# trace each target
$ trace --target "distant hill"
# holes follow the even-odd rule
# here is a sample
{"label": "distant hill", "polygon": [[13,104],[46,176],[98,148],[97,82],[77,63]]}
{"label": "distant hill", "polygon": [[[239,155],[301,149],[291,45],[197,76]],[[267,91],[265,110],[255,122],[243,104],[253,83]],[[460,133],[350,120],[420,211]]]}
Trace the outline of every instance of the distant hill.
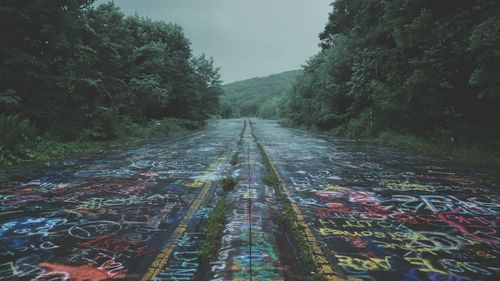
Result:
{"label": "distant hill", "polygon": [[289,91],[290,91],[298,76],[302,75],[302,70],[294,70],[272,75],[264,77],[259,77],[235,82],[223,85],[224,94],[221,98],[221,103],[224,117],[256,116],[270,118],[275,117],[279,109],[281,97]]}

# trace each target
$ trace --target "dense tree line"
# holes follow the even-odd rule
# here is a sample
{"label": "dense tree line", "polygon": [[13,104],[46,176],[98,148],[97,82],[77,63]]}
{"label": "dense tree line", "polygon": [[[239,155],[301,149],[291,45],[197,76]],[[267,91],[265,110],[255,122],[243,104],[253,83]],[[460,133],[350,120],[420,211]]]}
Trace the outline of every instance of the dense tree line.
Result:
{"label": "dense tree line", "polygon": [[309,60],[286,102],[287,115],[297,123],[324,129],[336,128],[352,135],[375,135],[385,130],[421,136],[441,135],[456,140],[481,139],[499,145],[500,136],[500,2],[493,0],[338,0],[332,3],[333,8],[324,31],[320,35],[321,51]]}
{"label": "dense tree line", "polygon": [[224,94],[221,97],[221,114],[225,117],[255,116],[265,118],[274,118],[280,115],[283,110],[283,101],[287,96],[298,76],[302,74],[302,70],[294,70],[262,77],[252,78],[223,85]]}
{"label": "dense tree line", "polygon": [[95,6],[91,0],[56,0],[52,1],[34,0],[2,0],[0,4],[0,63],[0,150],[8,150],[27,142],[36,135],[46,135],[62,140],[89,139],[108,139],[117,137],[120,126],[127,126],[127,123],[171,117],[200,120],[218,112],[218,97],[222,91],[218,71],[213,64],[213,60],[204,56],[193,57],[189,40],[185,37],[180,26],[152,20],[137,16],[126,16],[112,3]]}

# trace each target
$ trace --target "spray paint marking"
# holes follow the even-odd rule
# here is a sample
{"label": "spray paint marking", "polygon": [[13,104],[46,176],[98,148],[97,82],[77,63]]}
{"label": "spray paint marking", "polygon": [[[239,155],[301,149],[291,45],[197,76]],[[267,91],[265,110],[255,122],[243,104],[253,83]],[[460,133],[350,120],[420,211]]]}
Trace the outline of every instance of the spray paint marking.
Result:
{"label": "spray paint marking", "polygon": [[175,230],[171,237],[167,247],[161,251],[161,252],[156,258],[146,273],[141,280],[142,281],[150,280],[159,275],[167,263],[173,251],[177,245],[187,228],[187,223],[192,219],[196,209],[198,209],[208,193],[211,187],[211,183],[207,182],[204,187],[203,190],[196,199],[191,206],[187,214]]}
{"label": "spray paint marking", "polygon": [[[159,275],[167,264],[174,250],[178,245],[183,235],[187,228],[188,223],[194,217],[196,210],[198,210],[209,192],[212,186],[211,182],[207,181],[203,181],[204,185],[203,189],[196,199],[192,204],[189,209],[186,215],[182,220],[170,238],[168,243],[168,246],[163,249],[153,262],[141,280],[142,281],[152,280]],[[207,176],[218,169],[221,165],[227,158],[226,153],[223,157],[219,157],[216,162],[209,165],[207,172],[205,172],[204,176]]]}
{"label": "spray paint marking", "polygon": [[277,175],[280,182],[280,186],[285,193],[298,219],[298,223],[303,227],[307,242],[309,247],[312,251],[312,254],[315,261],[319,266],[320,270],[320,274],[324,276],[328,281],[342,281],[335,274],[335,272],[323,251],[319,245],[311,229],[305,220],[301,212],[299,207],[291,200],[292,196],[287,186],[281,178],[279,173],[278,173],[274,163],[265,150],[264,152],[269,160],[274,173]]}

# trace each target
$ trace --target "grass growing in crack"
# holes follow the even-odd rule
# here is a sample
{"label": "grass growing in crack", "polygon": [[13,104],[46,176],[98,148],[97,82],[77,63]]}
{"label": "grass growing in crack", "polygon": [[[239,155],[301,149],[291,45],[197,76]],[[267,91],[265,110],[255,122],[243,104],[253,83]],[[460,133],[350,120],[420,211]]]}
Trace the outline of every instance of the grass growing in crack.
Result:
{"label": "grass growing in crack", "polygon": [[246,120],[244,120],[242,129],[240,132],[239,139],[237,143],[237,149],[235,153],[233,155],[231,159],[230,164],[233,166],[237,165],[239,162],[239,152],[242,148],[244,135],[246,128],[247,125]]}
{"label": "grass growing in crack", "polygon": [[239,162],[239,153],[237,152],[235,153],[234,153],[231,159],[230,164],[234,166],[238,164]]}
{"label": "grass growing in crack", "polygon": [[237,142],[238,147],[241,147],[243,143],[244,134],[246,130],[247,124],[246,120],[244,120],[244,122],[242,130],[240,131],[240,135],[239,135],[240,137],[238,143]]}
{"label": "grass growing in crack", "polygon": [[294,239],[296,240],[302,261],[306,266],[308,271],[312,272],[312,280],[317,281],[323,281],[327,279],[319,273],[319,265],[315,262],[312,251],[306,237],[304,227],[298,223],[298,217],[285,193],[284,193],[280,184],[281,182],[276,170],[274,169],[270,158],[262,144],[259,143],[253,131],[253,125],[250,121],[251,133],[261,154],[266,171],[262,178],[262,179],[265,184],[274,188],[278,201],[282,207],[282,211],[279,217],[279,223],[285,225],[293,234]]}
{"label": "grass growing in crack", "polygon": [[268,156],[264,149],[263,145],[257,142],[257,145],[263,158],[263,160],[266,171],[262,178],[263,182],[267,185],[275,188],[279,187],[280,184],[280,180],[278,176],[272,167],[272,165]]}
{"label": "grass growing in crack", "polygon": [[313,254],[310,248],[305,235],[305,230],[303,226],[298,223],[298,218],[285,194],[277,188],[275,188],[277,197],[282,209],[278,218],[278,223],[285,225],[287,229],[291,231],[296,242],[297,243],[299,252],[301,257],[301,261],[306,265],[308,271],[312,272],[312,280],[317,281],[323,281],[327,279],[320,274],[316,273],[319,267],[316,263],[313,257]]}
{"label": "grass growing in crack", "polygon": [[199,258],[203,261],[209,262],[217,253],[217,251],[220,247],[221,240],[223,233],[228,207],[227,201],[224,197],[218,198],[218,200],[214,208],[210,214],[208,220],[207,227],[205,231],[205,240],[201,247],[201,250],[199,254]]}
{"label": "grass growing in crack", "polygon": [[222,185],[223,191],[227,192],[232,191],[233,191],[237,183],[237,179],[231,176],[228,176],[222,179]]}

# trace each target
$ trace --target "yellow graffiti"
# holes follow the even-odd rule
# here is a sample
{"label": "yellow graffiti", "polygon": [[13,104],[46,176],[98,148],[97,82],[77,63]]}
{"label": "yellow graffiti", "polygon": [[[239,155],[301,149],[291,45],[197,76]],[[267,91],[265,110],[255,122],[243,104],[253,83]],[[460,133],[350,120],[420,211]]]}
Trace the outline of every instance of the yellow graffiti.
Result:
{"label": "yellow graffiti", "polygon": [[[349,231],[336,229],[328,228],[319,228],[319,231],[321,235],[326,236],[330,235],[339,236],[361,237],[368,237],[385,238],[387,237],[386,233],[382,232],[364,231]],[[405,233],[401,233],[406,235],[408,235]]]}
{"label": "yellow graffiti", "polygon": [[187,187],[191,187],[196,188],[204,186],[209,181],[201,180],[195,180],[191,183],[187,183],[186,185]]}
{"label": "yellow graffiti", "polygon": [[419,266],[418,270],[422,272],[431,272],[435,273],[444,274],[444,275],[448,274],[447,272],[437,269],[431,264],[430,260],[426,259],[410,257],[405,257],[405,260],[409,262],[410,264],[414,265]]}
{"label": "yellow graffiti", "polygon": [[419,191],[434,192],[436,191],[430,188],[426,185],[417,183],[404,182],[385,180],[378,182],[385,187],[386,187],[392,190],[403,191]]}
{"label": "yellow graffiti", "polygon": [[347,256],[339,255],[335,255],[338,260],[340,266],[349,268],[360,271],[386,271],[391,270],[391,266],[389,260],[390,256],[386,256],[384,259],[376,258],[354,258]]}
{"label": "yellow graffiti", "polygon": [[327,186],[322,190],[325,191],[339,191],[344,190],[346,189],[337,185],[329,185]]}
{"label": "yellow graffiti", "polygon": [[13,277],[19,274],[19,271],[17,270],[15,265],[11,262],[7,263],[5,263],[0,265],[0,280],[5,279],[12,277]]}

